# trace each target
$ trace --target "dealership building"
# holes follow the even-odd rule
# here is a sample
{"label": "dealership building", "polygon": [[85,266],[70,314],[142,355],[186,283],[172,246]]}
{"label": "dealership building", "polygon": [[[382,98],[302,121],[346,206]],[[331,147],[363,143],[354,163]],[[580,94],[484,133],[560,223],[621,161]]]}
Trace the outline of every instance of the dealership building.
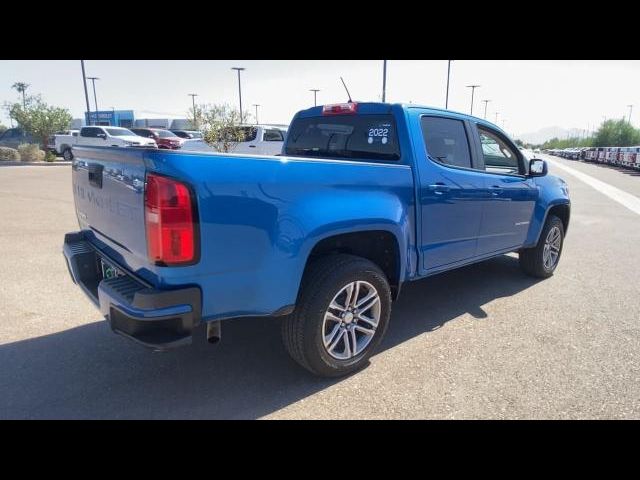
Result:
{"label": "dealership building", "polygon": [[88,125],[115,126],[129,128],[136,127],[140,127],[182,129],[190,129],[190,122],[184,117],[167,114],[158,114],[158,112],[151,112],[128,110],[114,110],[107,110],[86,112],[83,119],[74,119],[71,128],[76,129]]}

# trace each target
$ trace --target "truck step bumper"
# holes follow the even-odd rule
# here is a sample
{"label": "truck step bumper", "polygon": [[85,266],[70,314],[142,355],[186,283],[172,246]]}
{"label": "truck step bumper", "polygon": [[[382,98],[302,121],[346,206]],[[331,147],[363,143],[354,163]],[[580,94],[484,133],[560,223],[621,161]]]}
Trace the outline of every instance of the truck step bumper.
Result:
{"label": "truck step bumper", "polygon": [[[150,287],[124,270],[85,239],[81,231],[65,234],[63,251],[70,274],[73,280],[101,310],[114,332],[145,346],[157,350],[167,350],[192,343],[193,329],[201,322],[201,290],[197,287],[189,287],[171,290],[161,290]],[[103,278],[101,259],[114,266],[125,275],[109,278]]]}

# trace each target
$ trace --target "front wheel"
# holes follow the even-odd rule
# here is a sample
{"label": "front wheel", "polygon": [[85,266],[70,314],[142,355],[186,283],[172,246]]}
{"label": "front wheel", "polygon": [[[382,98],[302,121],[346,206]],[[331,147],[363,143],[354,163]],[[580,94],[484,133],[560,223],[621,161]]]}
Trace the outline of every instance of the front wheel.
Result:
{"label": "front wheel", "polygon": [[62,153],[64,160],[69,161],[73,160],[73,156],[72,152],[70,148],[66,148]]}
{"label": "front wheel", "polygon": [[546,222],[536,247],[521,250],[519,254],[520,264],[524,272],[532,276],[543,278],[547,278],[552,276],[558,264],[562,250],[564,238],[564,226],[560,218],[550,215]]}
{"label": "front wheel", "polygon": [[320,258],[309,266],[303,280],[296,310],[283,321],[282,332],[285,345],[292,358],[306,369],[319,376],[334,377],[346,375],[364,367],[385,334],[389,320],[391,308],[391,291],[386,276],[375,264],[363,258],[340,254]]}

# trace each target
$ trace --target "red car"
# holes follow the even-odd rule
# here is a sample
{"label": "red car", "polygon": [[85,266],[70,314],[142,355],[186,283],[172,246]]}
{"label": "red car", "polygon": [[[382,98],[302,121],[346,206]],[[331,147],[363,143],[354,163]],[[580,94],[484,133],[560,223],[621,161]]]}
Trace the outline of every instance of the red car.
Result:
{"label": "red car", "polygon": [[178,149],[182,147],[184,140],[168,130],[155,128],[131,128],[129,129],[137,135],[148,138],[152,138],[157,144],[158,148],[165,149]]}

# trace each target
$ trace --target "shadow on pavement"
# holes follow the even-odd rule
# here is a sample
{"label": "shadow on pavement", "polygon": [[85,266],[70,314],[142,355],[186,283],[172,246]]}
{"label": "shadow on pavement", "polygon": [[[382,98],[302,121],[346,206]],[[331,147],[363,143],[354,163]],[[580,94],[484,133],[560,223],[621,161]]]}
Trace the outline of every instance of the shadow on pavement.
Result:
{"label": "shadow on pavement", "polygon": [[[106,322],[101,321],[53,334],[0,346],[0,418],[256,418],[273,412],[339,382],[313,377],[290,360],[280,340],[279,320],[252,318],[224,322],[222,342],[214,347],[206,344],[202,328],[192,346],[165,353],[153,353],[111,333]],[[508,297],[524,290],[538,281],[521,273],[516,257],[504,256],[489,261],[405,285],[399,301],[395,303],[389,330],[380,350],[384,351],[418,335],[434,330],[465,312],[482,321],[492,321],[481,307],[498,297]]]}

